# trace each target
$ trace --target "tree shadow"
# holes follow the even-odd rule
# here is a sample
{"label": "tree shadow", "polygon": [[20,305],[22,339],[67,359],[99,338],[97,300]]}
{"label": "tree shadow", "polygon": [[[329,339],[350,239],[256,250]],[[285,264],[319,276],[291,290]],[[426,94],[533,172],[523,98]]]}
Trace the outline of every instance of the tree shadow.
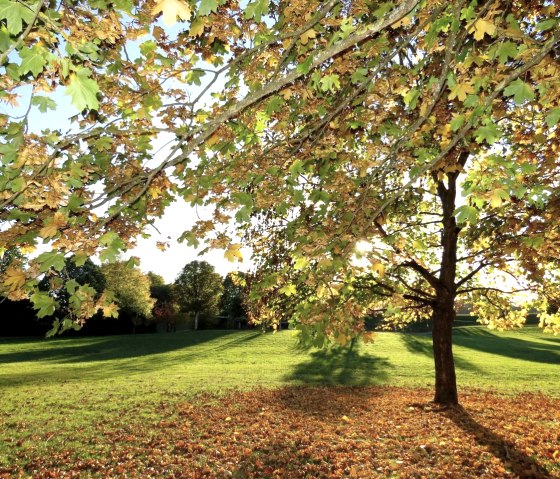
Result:
{"label": "tree shadow", "polygon": [[514,442],[506,440],[498,434],[477,422],[462,406],[445,409],[440,412],[453,422],[466,433],[474,438],[479,445],[489,448],[492,454],[502,462],[505,468],[509,469],[517,476],[522,479],[544,479],[552,477],[546,468],[539,464],[534,457],[529,456],[517,448]]}
{"label": "tree shadow", "polygon": [[[416,334],[406,333],[402,333],[401,339],[409,352],[417,354],[421,354],[432,359],[433,355],[431,337],[423,333]],[[454,360],[456,367],[466,370],[478,372],[481,372],[481,369],[471,362],[461,357],[461,355],[454,352]]]}
{"label": "tree shadow", "polygon": [[[252,340],[260,336],[259,332],[211,331],[190,331],[171,334],[153,334],[72,339],[38,340],[8,340],[1,343],[18,349],[0,355],[0,365],[11,365],[0,374],[0,386],[11,386],[37,382],[46,383],[106,379],[121,376],[132,376],[158,370],[165,371],[170,367],[180,364],[187,364],[191,360],[203,360],[214,355],[218,351],[224,350]],[[44,371],[29,371],[24,363],[33,361],[57,366],[49,369],[48,375]],[[164,354],[173,352],[171,356]],[[21,362],[21,368],[17,366]]]}
{"label": "tree shadow", "polygon": [[[14,363],[36,361],[42,361],[60,363],[72,363],[104,361],[139,358],[145,356],[156,355],[182,349],[187,352],[189,348],[213,341],[226,336],[232,336],[232,340],[215,346],[218,349],[225,348],[233,344],[254,339],[259,333],[248,334],[244,333],[240,337],[238,332],[223,330],[213,330],[211,331],[188,331],[171,334],[150,334],[109,336],[89,338],[65,338],[33,340],[25,339],[3,341],[3,343],[22,348],[21,350],[0,354],[0,363]],[[40,346],[36,349],[28,348],[29,344]]]}
{"label": "tree shadow", "polygon": [[302,385],[333,385],[356,386],[374,385],[384,382],[388,376],[386,370],[390,365],[387,359],[360,353],[358,348],[337,348],[318,350],[310,354],[310,360],[299,364],[284,377],[285,380]]}
{"label": "tree shadow", "polygon": [[467,348],[511,358],[540,363],[553,364],[560,364],[560,344],[556,344],[556,341],[547,341],[554,344],[547,344],[531,340],[528,335],[526,339],[520,339],[509,336],[505,337],[501,337],[484,328],[464,328],[456,331],[453,340],[455,345]]}

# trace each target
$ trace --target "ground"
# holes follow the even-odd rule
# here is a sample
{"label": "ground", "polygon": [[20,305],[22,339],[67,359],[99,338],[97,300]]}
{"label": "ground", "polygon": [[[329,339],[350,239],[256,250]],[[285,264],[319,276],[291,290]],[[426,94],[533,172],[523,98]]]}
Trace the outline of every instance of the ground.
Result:
{"label": "ground", "polygon": [[227,477],[247,478],[412,477],[487,477],[560,477],[560,338],[540,334],[534,329],[498,334],[476,327],[460,328],[455,335],[460,388],[462,409],[439,410],[430,404],[432,371],[428,335],[379,334],[373,345],[362,345],[353,350],[309,351],[298,347],[292,332],[263,335],[257,332],[207,332],[54,340],[0,340],[0,477],[200,478]]}

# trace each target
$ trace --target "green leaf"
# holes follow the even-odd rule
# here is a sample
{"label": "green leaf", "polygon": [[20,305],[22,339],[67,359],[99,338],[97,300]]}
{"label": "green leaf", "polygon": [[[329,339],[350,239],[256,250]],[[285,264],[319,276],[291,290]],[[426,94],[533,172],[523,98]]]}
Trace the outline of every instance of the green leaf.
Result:
{"label": "green leaf", "polygon": [[496,51],[495,56],[499,59],[500,63],[505,64],[509,58],[515,58],[518,52],[517,45],[511,41],[507,41],[501,44],[500,44]]}
{"label": "green leaf", "polygon": [[454,211],[454,215],[458,224],[468,223],[475,224],[478,219],[478,209],[468,205],[464,205],[459,207]]}
{"label": "green leaf", "polygon": [[270,0],[255,0],[247,5],[245,9],[245,19],[253,18],[257,22],[261,22],[262,16],[267,14],[269,9]]}
{"label": "green leaf", "polygon": [[454,132],[458,130],[463,126],[465,119],[464,115],[454,115],[450,123],[451,130]]}
{"label": "green leaf", "polygon": [[33,304],[34,308],[38,310],[37,315],[38,318],[43,318],[43,317],[52,315],[55,311],[58,304],[53,298],[46,293],[42,292],[38,292],[33,294],[30,298]]}
{"label": "green leaf", "polygon": [[545,120],[549,128],[551,128],[560,123],[560,107],[556,107],[556,108],[551,109],[547,116],[546,116]]}
{"label": "green leaf", "polygon": [[265,111],[269,116],[276,112],[280,111],[284,102],[283,98],[277,95],[272,97],[271,97],[266,106]]}
{"label": "green leaf", "polygon": [[538,31],[546,31],[556,27],[558,23],[558,19],[556,18],[549,18],[538,23],[536,27]]}
{"label": "green leaf", "polygon": [[204,16],[208,15],[213,12],[217,11],[218,6],[222,3],[220,0],[201,0],[200,5],[198,9],[198,14]]}
{"label": "green leaf", "polygon": [[40,264],[40,272],[45,272],[52,268],[57,271],[61,271],[65,265],[64,255],[55,251],[51,252],[46,252],[41,254],[37,258]]}
{"label": "green leaf", "polygon": [[35,4],[25,4],[21,2],[9,0],[0,0],[0,20],[6,20],[8,32],[12,35],[17,35],[23,31],[23,22],[28,23],[32,20],[34,16]]}
{"label": "green leaf", "polygon": [[420,94],[419,90],[415,88],[412,88],[412,89],[408,91],[404,97],[404,103],[408,106],[410,110],[414,110],[416,108]]}
{"label": "green leaf", "polygon": [[485,125],[480,127],[474,132],[476,141],[479,144],[485,141],[485,143],[492,144],[498,140],[501,136],[501,132],[498,127],[494,124]]}
{"label": "green leaf", "polygon": [[358,68],[352,73],[351,78],[352,85],[353,84],[359,84],[363,82],[367,79],[366,74],[367,76],[368,70],[365,68]]}
{"label": "green leaf", "polygon": [[32,97],[31,105],[38,106],[39,112],[46,113],[48,109],[56,110],[57,105],[53,100],[44,96],[36,95]]}
{"label": "green leaf", "polygon": [[70,81],[66,88],[66,94],[71,96],[73,105],[79,110],[81,111],[87,108],[94,110],[98,110],[98,101],[96,95],[99,91],[99,87],[96,81],[89,78],[91,71],[87,68],[80,68],[77,73],[70,76]]}
{"label": "green leaf", "polygon": [[325,92],[330,90],[334,92],[336,90],[340,88],[340,78],[338,74],[327,75],[322,77],[320,83],[321,91]]}
{"label": "green leaf", "polygon": [[297,289],[295,285],[292,283],[288,283],[279,290],[280,293],[285,295],[288,296],[292,296],[297,293]]}
{"label": "green leaf", "polygon": [[35,78],[43,71],[43,67],[47,62],[45,57],[48,52],[44,49],[36,45],[35,45],[30,49],[24,46],[19,52],[22,62],[19,68],[19,72],[22,76],[29,72],[31,72]]}
{"label": "green leaf", "polygon": [[534,99],[535,95],[532,87],[524,82],[519,78],[511,82],[509,86],[505,88],[504,93],[505,96],[513,96],[514,102],[517,104],[521,104],[526,101],[530,101]]}
{"label": "green leaf", "polygon": [[7,51],[10,47],[12,43],[11,40],[10,35],[6,27],[2,26],[1,28],[0,26],[0,51],[3,52]]}
{"label": "green leaf", "polygon": [[371,13],[375,17],[380,18],[384,16],[394,7],[394,3],[392,2],[388,2],[380,4],[376,10]]}
{"label": "green leaf", "polygon": [[310,55],[301,63],[297,65],[296,70],[297,74],[306,74],[310,71],[313,60],[313,57],[314,56]]}

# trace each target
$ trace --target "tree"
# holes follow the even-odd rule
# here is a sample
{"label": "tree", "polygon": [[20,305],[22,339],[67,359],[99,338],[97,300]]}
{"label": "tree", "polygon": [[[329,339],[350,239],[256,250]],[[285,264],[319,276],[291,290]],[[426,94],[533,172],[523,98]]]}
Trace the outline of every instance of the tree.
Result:
{"label": "tree", "polygon": [[218,307],[223,289],[221,276],[214,271],[214,267],[205,261],[193,261],[185,265],[175,282],[175,288],[176,300],[182,310],[194,314],[194,329],[197,330],[199,326],[199,320],[201,316],[208,321],[216,317],[219,311]]}
{"label": "tree", "polygon": [[150,295],[150,279],[136,267],[124,261],[119,261],[113,263],[102,265],[102,271],[106,280],[106,289],[114,294],[117,303],[120,309],[119,315],[125,315],[130,318],[135,330],[139,326],[145,324],[152,320],[152,311],[155,301]]}
{"label": "tree", "polygon": [[230,272],[224,277],[222,284],[223,292],[219,302],[220,314],[227,317],[230,322],[232,322],[236,319],[247,317],[246,307],[245,305],[247,301],[246,294],[246,275],[241,272]]}
{"label": "tree", "polygon": [[[2,9],[0,64],[5,71],[3,100],[29,107],[3,115],[0,248],[31,248],[43,240],[54,249],[7,269],[1,278],[10,295],[35,294],[38,277],[50,268],[63,269],[65,255],[92,256],[98,249],[103,260],[112,259],[177,197],[215,210],[181,237],[192,245],[205,238],[210,247],[225,249],[228,259],[240,258],[240,241],[229,225],[235,221],[265,265],[282,253],[282,263],[263,269],[260,294],[282,294],[293,305],[298,326],[319,345],[330,339],[343,344],[363,330],[363,314],[382,309],[388,320],[400,322],[431,314],[433,324],[437,403],[457,403],[451,336],[456,302],[461,295],[473,304],[481,320],[497,327],[520,324],[524,311],[512,311],[507,298],[512,289],[546,290],[538,304],[543,327],[558,332],[560,318],[548,306],[559,249],[558,138],[560,111],[558,2],[438,1],[401,0],[398,4],[347,0],[272,2],[195,1],[34,3],[3,0],[8,8]],[[78,111],[69,134],[64,128],[29,131],[31,114],[57,107],[53,99],[39,92],[63,88]],[[152,142],[162,132],[174,137],[169,154],[152,165]],[[522,278],[519,286],[500,288],[486,280],[494,270]],[[356,245],[365,240],[372,249],[361,253],[367,267],[356,261]],[[35,297],[38,309],[45,298]],[[144,35],[137,47],[128,47]]]}
{"label": "tree", "polygon": [[174,287],[170,284],[165,284],[165,281],[163,277],[150,271],[147,275],[150,281],[150,295],[155,301],[152,311],[152,313],[156,321],[160,323],[164,323],[168,332],[176,330],[177,312],[177,308],[175,302]]}

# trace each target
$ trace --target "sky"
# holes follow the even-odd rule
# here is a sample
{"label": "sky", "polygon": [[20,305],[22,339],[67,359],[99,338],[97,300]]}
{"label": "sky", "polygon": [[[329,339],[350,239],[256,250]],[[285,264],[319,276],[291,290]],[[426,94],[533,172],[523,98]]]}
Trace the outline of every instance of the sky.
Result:
{"label": "sky", "polygon": [[[137,246],[123,255],[123,259],[133,256],[140,258],[140,268],[145,272],[151,271],[160,275],[168,282],[173,282],[183,267],[189,262],[195,260],[204,260],[213,265],[218,273],[223,276],[232,271],[247,271],[252,264],[250,260],[251,252],[250,248],[242,248],[243,262],[230,262],[224,258],[224,252],[220,250],[215,250],[201,256],[197,255],[203,247],[197,249],[190,247],[185,243],[179,243],[175,240],[198,220],[198,214],[205,214],[199,207],[198,211],[182,200],[178,200],[168,207],[164,216],[155,222],[155,228],[151,228],[146,231],[151,237],[138,239]],[[52,128],[53,124],[63,131],[71,127],[69,117],[80,113],[72,105],[69,96],[64,95],[64,91],[60,89],[50,95],[58,105],[57,110],[44,113],[39,112],[36,108],[32,109],[29,118],[29,130],[39,133],[46,128]],[[159,158],[164,158],[169,149],[168,138],[162,138],[155,139],[153,150],[156,154],[153,161],[157,163]],[[14,115],[24,114],[28,106],[23,98],[18,108],[12,109],[2,104],[0,108]],[[170,244],[166,251],[162,251],[156,247],[156,242],[165,242]],[[48,249],[46,245],[38,248],[37,254]],[[21,95],[24,98],[29,95]]]}

